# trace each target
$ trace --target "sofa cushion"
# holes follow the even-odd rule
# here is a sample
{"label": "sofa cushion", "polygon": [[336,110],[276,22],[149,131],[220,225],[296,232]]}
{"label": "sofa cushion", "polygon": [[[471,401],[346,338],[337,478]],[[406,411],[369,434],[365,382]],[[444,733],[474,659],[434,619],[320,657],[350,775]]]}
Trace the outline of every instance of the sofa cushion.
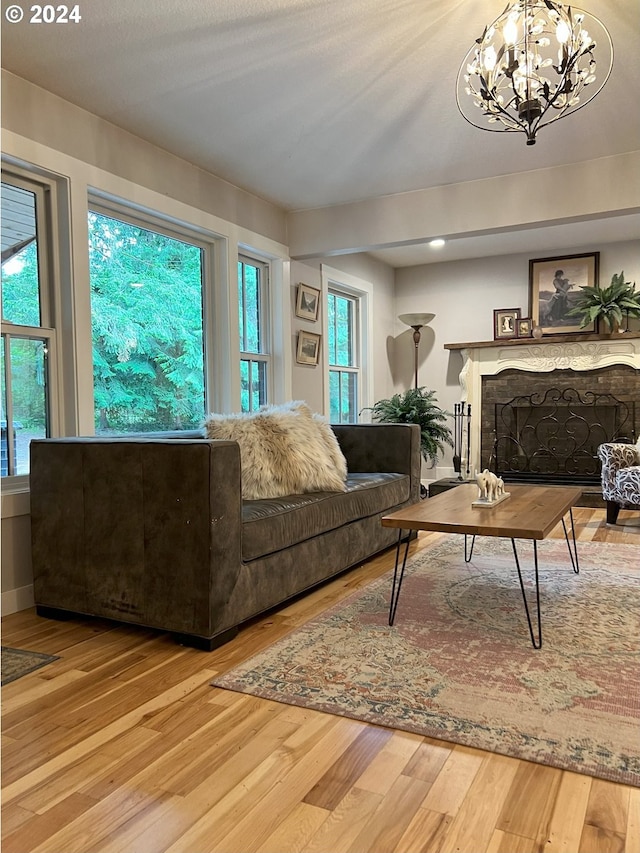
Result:
{"label": "sofa cushion", "polygon": [[305,403],[297,401],[280,406],[265,407],[254,413],[243,413],[228,415],[210,414],[204,423],[207,438],[237,441],[240,447],[242,476],[242,498],[249,500],[272,498],[318,491],[345,491],[346,462],[328,423],[314,415]]}
{"label": "sofa cushion", "polygon": [[359,519],[388,511],[410,498],[410,479],[408,475],[393,473],[360,473],[348,475],[345,493],[325,492],[303,495],[291,495],[277,499],[244,501],[242,513],[242,560],[247,562],[280,550]]}

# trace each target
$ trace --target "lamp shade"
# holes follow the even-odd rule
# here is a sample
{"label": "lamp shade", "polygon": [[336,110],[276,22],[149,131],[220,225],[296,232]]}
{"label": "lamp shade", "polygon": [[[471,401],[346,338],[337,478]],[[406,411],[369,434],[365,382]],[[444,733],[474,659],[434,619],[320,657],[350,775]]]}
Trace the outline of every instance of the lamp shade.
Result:
{"label": "lamp shade", "polygon": [[436,315],[432,313],[410,313],[406,314],[398,315],[398,319],[402,322],[411,327],[422,327],[428,324]]}

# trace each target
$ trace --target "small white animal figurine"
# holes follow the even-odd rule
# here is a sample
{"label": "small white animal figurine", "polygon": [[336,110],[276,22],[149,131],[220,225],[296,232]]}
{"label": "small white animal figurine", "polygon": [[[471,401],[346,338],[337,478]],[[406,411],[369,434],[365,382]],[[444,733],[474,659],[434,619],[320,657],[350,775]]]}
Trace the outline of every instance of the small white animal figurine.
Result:
{"label": "small white animal figurine", "polygon": [[485,468],[480,474],[476,473],[476,480],[479,490],[478,499],[484,500],[491,502],[504,491],[504,486],[503,481],[492,472]]}
{"label": "small white animal figurine", "polygon": [[495,500],[497,487],[497,476],[492,472],[487,471],[487,478],[488,482],[487,487],[487,498],[489,502],[493,502]]}
{"label": "small white animal figurine", "polygon": [[486,480],[484,472],[480,473],[476,472],[476,481],[478,488],[478,499],[486,499]]}

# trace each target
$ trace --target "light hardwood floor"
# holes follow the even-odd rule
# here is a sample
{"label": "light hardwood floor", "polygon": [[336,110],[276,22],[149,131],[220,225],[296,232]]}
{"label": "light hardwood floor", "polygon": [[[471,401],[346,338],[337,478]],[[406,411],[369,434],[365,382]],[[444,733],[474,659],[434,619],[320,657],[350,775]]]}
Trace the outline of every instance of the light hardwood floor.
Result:
{"label": "light hardwood floor", "polygon": [[[211,679],[392,567],[394,553],[388,552],[244,629],[235,640],[211,654],[179,647],[166,635],[91,621],[57,622],[38,618],[31,609],[2,619],[3,644],[58,655],[61,660],[2,688],[3,853],[107,853],[203,853],[216,850],[225,853],[342,853],[411,853],[453,851],[464,853],[577,853],[640,852],[640,790],[481,751],[212,688]],[[640,548],[640,527],[606,527],[602,510],[575,509],[579,539],[629,543]],[[440,535],[423,533],[412,546],[414,552]]]}

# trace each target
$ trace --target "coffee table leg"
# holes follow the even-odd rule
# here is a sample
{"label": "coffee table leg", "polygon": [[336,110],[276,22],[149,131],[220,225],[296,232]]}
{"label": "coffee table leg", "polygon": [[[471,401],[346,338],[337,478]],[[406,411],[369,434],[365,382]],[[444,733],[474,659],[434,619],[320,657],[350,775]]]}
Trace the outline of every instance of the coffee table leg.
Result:
{"label": "coffee table leg", "polygon": [[410,541],[410,534],[407,538],[401,569],[398,575],[398,571],[400,560],[400,556],[402,529],[399,530],[396,552],[396,557],[391,597],[389,616],[389,625],[392,626],[394,622],[399,596],[407,559]]}
{"label": "coffee table leg", "polygon": [[475,534],[472,536],[471,547],[467,555],[467,535],[465,532],[465,562],[467,563],[471,561],[476,536]]}
{"label": "coffee table leg", "polygon": [[579,575],[579,566],[574,521],[571,507],[569,511],[571,522],[571,530],[572,534],[573,550],[570,543],[564,518],[562,520],[565,538],[569,552],[574,573]]}
{"label": "coffee table leg", "polygon": [[540,649],[542,645],[541,619],[538,565],[537,542],[533,539],[535,578],[535,588],[537,612],[537,626],[538,640],[535,638],[529,609],[520,567],[515,541],[512,537],[511,541],[523,599],[531,639],[534,649]]}

